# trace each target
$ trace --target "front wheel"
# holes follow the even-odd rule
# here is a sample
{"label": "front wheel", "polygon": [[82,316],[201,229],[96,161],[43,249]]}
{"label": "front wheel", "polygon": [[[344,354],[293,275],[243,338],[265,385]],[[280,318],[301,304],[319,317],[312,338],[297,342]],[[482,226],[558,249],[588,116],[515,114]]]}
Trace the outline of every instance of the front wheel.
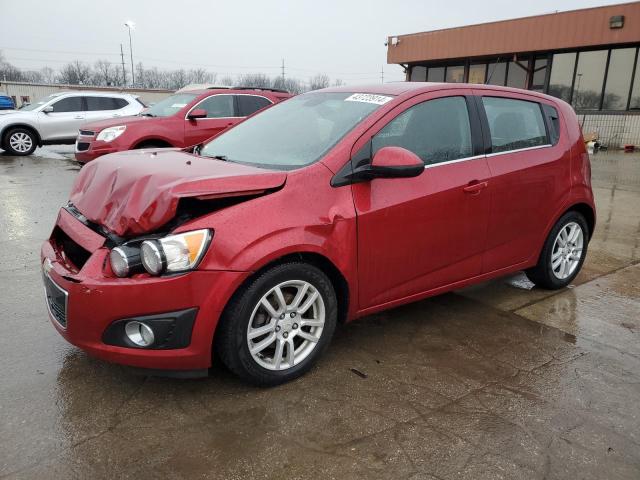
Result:
{"label": "front wheel", "polygon": [[37,146],[37,142],[36,135],[30,130],[23,128],[14,128],[9,130],[5,136],[3,144],[3,148],[6,149],[9,154],[16,156],[24,156],[32,154],[35,150]]}
{"label": "front wheel", "polygon": [[525,272],[528,278],[538,286],[549,289],[557,289],[562,288],[570,284],[580,271],[586,255],[589,237],[590,233],[584,216],[578,212],[570,211],[563,215],[554,226],[546,240],[537,265]]}
{"label": "front wheel", "polygon": [[216,348],[224,364],[233,372],[252,383],[265,386],[277,385],[293,379],[308,371],[328,345],[335,330],[337,318],[337,301],[334,289],[328,277],[313,265],[295,262],[276,266],[264,272],[236,293],[223,314],[216,336]]}

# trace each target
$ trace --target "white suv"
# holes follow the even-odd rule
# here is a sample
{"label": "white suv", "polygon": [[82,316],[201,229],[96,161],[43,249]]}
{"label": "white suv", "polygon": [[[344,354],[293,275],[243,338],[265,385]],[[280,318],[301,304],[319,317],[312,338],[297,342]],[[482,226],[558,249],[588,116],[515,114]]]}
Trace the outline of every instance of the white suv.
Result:
{"label": "white suv", "polygon": [[13,155],[31,155],[38,145],[55,143],[73,143],[76,139],[79,127],[84,123],[116,117],[136,115],[146,107],[135,96],[126,94],[83,91],[84,92],[65,92],[52,94],[35,103],[17,110],[0,112],[0,148]]}

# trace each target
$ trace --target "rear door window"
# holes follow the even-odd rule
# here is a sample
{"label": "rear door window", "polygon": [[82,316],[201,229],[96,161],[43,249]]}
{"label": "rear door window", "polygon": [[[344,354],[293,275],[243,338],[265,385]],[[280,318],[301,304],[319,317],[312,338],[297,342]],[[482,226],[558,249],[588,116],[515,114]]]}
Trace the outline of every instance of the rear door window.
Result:
{"label": "rear door window", "polygon": [[207,111],[207,118],[219,118],[232,117],[236,116],[234,112],[234,95],[214,95],[207,98],[197,105],[194,109],[203,109]]}
{"label": "rear door window", "polygon": [[434,164],[472,156],[472,150],[471,130],[467,105],[465,98],[460,96],[429,100],[411,107],[387,124],[372,140],[373,155],[381,148],[385,146],[398,146],[408,149],[420,157],[426,165]]}
{"label": "rear door window", "polygon": [[269,100],[263,97],[251,95],[239,95],[237,96],[239,111],[239,116],[243,116],[242,117],[250,115],[261,109],[266,107],[272,103]]}
{"label": "rear door window", "polygon": [[103,111],[116,110],[122,108],[128,104],[124,99],[109,97],[86,97],[88,111]]}
{"label": "rear door window", "polygon": [[545,145],[549,143],[540,104],[536,102],[500,97],[481,97],[488,121],[492,145],[492,153],[502,152]]}
{"label": "rear door window", "polygon": [[54,113],[75,112],[82,111],[84,110],[83,101],[83,97],[77,96],[75,97],[67,97],[55,102],[52,106],[54,109]]}

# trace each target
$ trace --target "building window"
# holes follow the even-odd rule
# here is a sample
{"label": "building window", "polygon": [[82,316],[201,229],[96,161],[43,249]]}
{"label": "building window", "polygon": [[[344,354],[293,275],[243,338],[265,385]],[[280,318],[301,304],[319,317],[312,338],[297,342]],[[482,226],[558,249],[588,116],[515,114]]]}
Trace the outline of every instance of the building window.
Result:
{"label": "building window", "polygon": [[485,73],[487,68],[486,64],[476,64],[474,65],[470,65],[469,70],[469,76],[468,83],[477,84],[485,84]]}
{"label": "building window", "polygon": [[534,69],[532,75],[531,90],[542,92],[545,88],[545,83],[548,65],[548,60],[546,57],[542,57],[536,59],[534,63]]}
{"label": "building window", "polygon": [[516,88],[527,89],[527,71],[528,59],[522,59],[517,62],[510,61],[509,63],[507,77],[507,86]]}
{"label": "building window", "polygon": [[427,80],[427,81],[432,82],[444,82],[445,80],[445,68],[443,67],[433,67],[428,69]]}
{"label": "building window", "polygon": [[448,66],[446,69],[446,82],[451,83],[464,83],[464,72],[465,68],[462,64],[458,66]]}
{"label": "building window", "polygon": [[[636,68],[634,78],[634,84],[633,89],[631,95],[630,104],[629,108],[632,110],[640,110],[640,59],[636,59]],[[640,56],[640,52],[638,55]]]}
{"label": "building window", "polygon": [[612,49],[611,51],[602,110],[626,110],[629,92],[631,85],[633,66],[636,52],[635,48]]}
{"label": "building window", "polygon": [[572,104],[576,110],[598,110],[600,106],[605,71],[608,52],[607,50],[580,52],[578,55],[578,59]]}
{"label": "building window", "polygon": [[410,81],[426,81],[427,68],[422,66],[416,66],[412,67],[411,72]]}
{"label": "building window", "polygon": [[548,93],[567,102],[571,100],[571,90],[575,66],[576,56],[575,52],[568,53],[554,54],[552,61],[552,66],[549,84],[549,88]]}
{"label": "building window", "polygon": [[493,63],[489,63],[487,73],[487,84],[503,86],[505,85],[506,67],[506,62],[497,62]]}

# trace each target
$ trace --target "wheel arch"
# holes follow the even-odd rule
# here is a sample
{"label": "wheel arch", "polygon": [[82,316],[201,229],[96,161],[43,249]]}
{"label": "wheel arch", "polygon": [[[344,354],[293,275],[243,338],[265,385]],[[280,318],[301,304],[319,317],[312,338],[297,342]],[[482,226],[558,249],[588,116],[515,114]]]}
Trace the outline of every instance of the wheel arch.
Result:
{"label": "wheel arch", "polygon": [[23,128],[29,130],[35,134],[36,140],[37,145],[41,147],[42,145],[42,140],[38,131],[36,127],[27,123],[14,123],[6,126],[1,129],[0,134],[0,143],[4,146],[5,137],[8,132],[14,128]]}
{"label": "wheel arch", "polygon": [[587,225],[589,229],[589,241],[592,237],[594,232],[595,226],[595,212],[592,206],[586,203],[576,203],[564,211],[560,216],[560,217],[568,212],[573,211],[580,213],[584,217],[587,222]]}
{"label": "wheel arch", "polygon": [[159,148],[170,148],[175,146],[165,139],[157,137],[150,137],[152,138],[147,138],[137,141],[131,149],[135,149],[146,148],[147,145],[152,145]]}
{"label": "wheel arch", "polygon": [[332,261],[327,257],[317,252],[305,251],[288,253],[266,262],[248,276],[236,289],[225,305],[225,310],[234,296],[244,287],[265,271],[279,265],[291,262],[300,262],[307,263],[316,267],[326,274],[333,286],[335,291],[338,304],[338,323],[345,323],[348,317],[348,312],[350,304],[350,292],[348,283],[344,275]]}

